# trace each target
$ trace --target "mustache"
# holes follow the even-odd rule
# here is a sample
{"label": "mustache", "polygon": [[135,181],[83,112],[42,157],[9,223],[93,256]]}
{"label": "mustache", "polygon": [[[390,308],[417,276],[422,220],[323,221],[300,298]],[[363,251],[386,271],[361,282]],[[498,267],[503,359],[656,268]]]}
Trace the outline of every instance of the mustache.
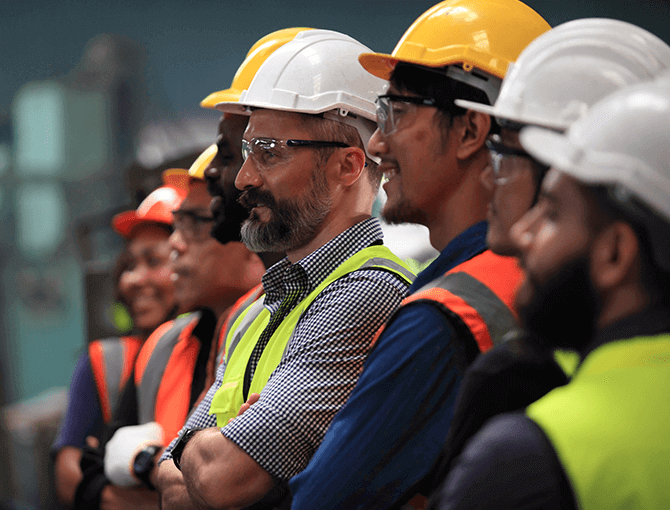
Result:
{"label": "mustache", "polygon": [[249,210],[258,205],[262,205],[272,209],[275,207],[275,200],[272,194],[266,191],[262,191],[254,188],[242,191],[237,200],[245,209]]}

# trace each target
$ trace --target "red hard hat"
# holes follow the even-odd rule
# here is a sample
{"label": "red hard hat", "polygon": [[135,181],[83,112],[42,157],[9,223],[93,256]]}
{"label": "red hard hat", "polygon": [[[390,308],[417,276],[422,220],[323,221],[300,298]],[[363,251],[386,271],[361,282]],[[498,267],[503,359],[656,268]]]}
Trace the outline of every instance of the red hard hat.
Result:
{"label": "red hard hat", "polygon": [[151,192],[142,202],[136,210],[126,211],[115,215],[112,221],[112,225],[115,231],[125,238],[131,238],[135,227],[144,223],[154,223],[172,225],[172,211],[176,210],[188,193],[188,171],[184,169],[167,169],[162,174],[164,185]]}

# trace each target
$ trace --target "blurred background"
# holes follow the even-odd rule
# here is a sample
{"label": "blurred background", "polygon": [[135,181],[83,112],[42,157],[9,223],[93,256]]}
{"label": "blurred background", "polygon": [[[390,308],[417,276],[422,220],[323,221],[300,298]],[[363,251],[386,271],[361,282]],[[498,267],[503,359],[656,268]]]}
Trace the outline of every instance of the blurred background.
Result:
{"label": "blurred background", "polygon": [[[138,2],[87,0],[3,2],[0,8],[0,215],[0,401],[1,411],[0,448],[0,505],[9,508],[58,508],[52,495],[48,451],[66,404],[66,390],[79,353],[89,340],[121,334],[131,328],[129,317],[114,300],[110,274],[123,244],[109,224],[114,213],[135,207],[144,196],[158,185],[162,168],[188,167],[198,154],[215,139],[219,114],[199,107],[199,103],[208,93],[228,87],[236,70],[252,44],[267,33],[293,25],[332,29],[349,34],[376,51],[390,52],[410,23],[436,2],[420,0],[340,0],[330,3],[298,0],[239,2],[202,0],[195,2],[145,0]],[[670,3],[660,0],[527,0],[552,26],[581,17],[615,17],[644,27],[668,42],[670,38]],[[423,228],[388,228],[388,244],[401,256],[424,262],[434,255]]]}

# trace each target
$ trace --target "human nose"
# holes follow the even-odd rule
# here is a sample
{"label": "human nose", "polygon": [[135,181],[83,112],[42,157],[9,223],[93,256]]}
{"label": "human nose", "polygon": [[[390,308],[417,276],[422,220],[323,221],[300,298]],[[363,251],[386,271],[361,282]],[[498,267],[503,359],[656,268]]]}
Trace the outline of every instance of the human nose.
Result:
{"label": "human nose", "polygon": [[183,234],[180,229],[175,229],[173,233],[169,236],[169,242],[172,249],[171,260],[174,260],[178,255],[182,254],[186,251],[187,245],[184,238]]}
{"label": "human nose", "polygon": [[145,282],[147,278],[147,273],[148,273],[146,265],[141,263],[137,263],[133,268],[126,271],[124,279],[126,284],[132,287],[138,287],[142,286]]}
{"label": "human nose", "polygon": [[492,163],[489,158],[489,162],[480,175],[480,181],[485,188],[489,191],[493,191],[495,188],[495,184],[494,173]]}
{"label": "human nose", "polygon": [[237,189],[242,190],[261,187],[263,183],[263,181],[259,172],[252,160],[252,157],[248,157],[241,167],[235,179],[235,185]]}
{"label": "human nose", "polygon": [[373,133],[371,137],[368,142],[368,151],[371,155],[379,157],[383,154],[388,153],[388,146],[386,142],[385,136],[378,127]]}

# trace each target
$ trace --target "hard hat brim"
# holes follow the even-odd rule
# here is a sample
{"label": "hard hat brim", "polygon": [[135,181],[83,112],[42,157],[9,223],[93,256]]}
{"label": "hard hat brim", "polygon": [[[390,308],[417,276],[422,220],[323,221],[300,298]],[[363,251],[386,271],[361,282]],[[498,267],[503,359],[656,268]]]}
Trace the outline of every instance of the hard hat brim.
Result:
{"label": "hard hat brim", "polygon": [[200,102],[200,106],[204,108],[216,109],[219,103],[233,103],[238,101],[242,91],[232,88],[217,91],[210,94]]}
{"label": "hard hat brim", "polygon": [[204,174],[205,170],[210,164],[218,152],[218,147],[216,144],[212,144],[200,154],[188,170],[189,177],[193,179],[205,180],[205,176]]}
{"label": "hard hat brim", "polygon": [[395,67],[400,60],[388,54],[376,53],[362,53],[358,58],[359,62],[366,71],[377,77],[389,81],[395,68]]}
{"label": "hard hat brim", "polygon": [[454,102],[456,106],[478,112],[487,114],[497,119],[501,119],[524,125],[542,127],[562,131],[566,130],[569,126],[568,123],[557,121],[556,122],[536,117],[520,115],[511,115],[507,112],[499,108],[481,103],[460,99],[456,99]]}
{"label": "hard hat brim", "polygon": [[561,134],[541,127],[529,127],[523,129],[520,134],[520,141],[522,146],[528,153],[539,161],[553,168],[557,169],[574,177],[578,180],[586,182],[596,182],[601,180],[593,171],[593,169],[583,170],[578,165],[574,165],[572,156],[581,148],[575,147],[565,134]]}
{"label": "hard hat brim", "polygon": [[113,230],[126,239],[131,239],[136,228],[141,225],[155,224],[170,225],[159,219],[148,217],[139,217],[135,210],[130,210],[118,214],[113,217],[112,224]]}

